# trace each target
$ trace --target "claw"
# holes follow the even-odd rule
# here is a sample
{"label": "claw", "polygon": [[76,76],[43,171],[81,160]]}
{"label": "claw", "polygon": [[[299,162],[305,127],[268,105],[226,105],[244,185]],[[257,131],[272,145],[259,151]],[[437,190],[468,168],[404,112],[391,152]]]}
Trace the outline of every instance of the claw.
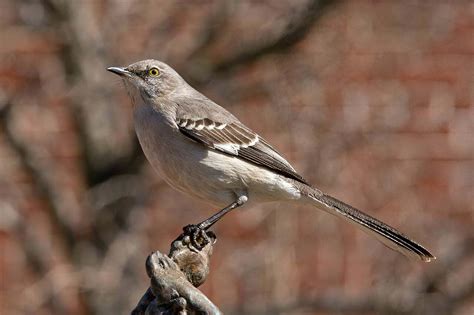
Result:
{"label": "claw", "polygon": [[188,225],[183,228],[184,240],[187,241],[189,240],[191,246],[198,250],[198,251],[202,250],[205,246],[217,238],[213,232],[207,232],[203,229],[199,228],[199,226],[195,225]]}

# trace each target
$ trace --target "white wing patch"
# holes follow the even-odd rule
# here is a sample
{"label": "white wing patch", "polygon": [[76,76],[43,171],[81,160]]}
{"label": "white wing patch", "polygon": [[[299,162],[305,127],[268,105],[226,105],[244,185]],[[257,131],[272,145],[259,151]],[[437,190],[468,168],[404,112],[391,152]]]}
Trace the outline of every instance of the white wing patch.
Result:
{"label": "white wing patch", "polygon": [[259,142],[259,136],[247,128],[241,125],[214,122],[209,119],[205,118],[196,120],[190,119],[178,119],[176,123],[180,127],[189,131],[191,131],[198,137],[202,139],[206,139],[206,141],[211,147],[234,155],[238,155],[240,149],[252,146]]}
{"label": "white wing patch", "polygon": [[196,124],[196,122],[194,121],[190,121],[190,123],[186,124],[185,128],[189,130],[195,129],[194,128]]}

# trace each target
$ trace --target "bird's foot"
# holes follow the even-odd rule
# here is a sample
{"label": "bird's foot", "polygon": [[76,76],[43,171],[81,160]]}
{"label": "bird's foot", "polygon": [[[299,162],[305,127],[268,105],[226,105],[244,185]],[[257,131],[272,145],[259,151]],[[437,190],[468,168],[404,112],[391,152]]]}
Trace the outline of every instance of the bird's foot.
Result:
{"label": "bird's foot", "polygon": [[201,228],[197,225],[191,224],[183,227],[183,239],[184,243],[187,243],[193,247],[197,251],[202,250],[206,245],[210,243],[214,243],[216,239],[216,235],[211,231],[207,231]]}

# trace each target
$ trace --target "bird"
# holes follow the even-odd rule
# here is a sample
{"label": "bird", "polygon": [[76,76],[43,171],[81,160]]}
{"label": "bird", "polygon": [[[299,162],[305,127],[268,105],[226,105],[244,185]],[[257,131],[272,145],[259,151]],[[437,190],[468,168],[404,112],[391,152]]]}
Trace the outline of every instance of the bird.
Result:
{"label": "bird", "polygon": [[413,257],[425,262],[433,261],[435,257],[429,251],[394,228],[363,212],[317,189],[301,176],[281,154],[266,140],[244,124],[227,110],[205,96],[190,85],[169,65],[161,61],[149,59],[136,62],[124,67],[110,67],[106,69],[122,78],[133,107],[134,125],[139,142],[147,159],[157,173],[173,188],[219,207],[219,211],[199,224],[198,228],[207,229],[233,209],[249,204],[273,201],[288,201],[300,204],[307,204],[346,220],[376,238],[388,247],[409,257]]}

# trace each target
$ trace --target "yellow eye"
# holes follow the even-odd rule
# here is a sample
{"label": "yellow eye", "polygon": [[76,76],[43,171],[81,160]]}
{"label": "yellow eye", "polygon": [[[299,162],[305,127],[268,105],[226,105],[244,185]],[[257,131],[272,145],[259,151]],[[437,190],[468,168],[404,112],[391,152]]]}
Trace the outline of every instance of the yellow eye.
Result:
{"label": "yellow eye", "polygon": [[160,71],[156,68],[154,67],[148,70],[148,74],[149,76],[153,76],[155,77],[159,75],[160,73]]}

